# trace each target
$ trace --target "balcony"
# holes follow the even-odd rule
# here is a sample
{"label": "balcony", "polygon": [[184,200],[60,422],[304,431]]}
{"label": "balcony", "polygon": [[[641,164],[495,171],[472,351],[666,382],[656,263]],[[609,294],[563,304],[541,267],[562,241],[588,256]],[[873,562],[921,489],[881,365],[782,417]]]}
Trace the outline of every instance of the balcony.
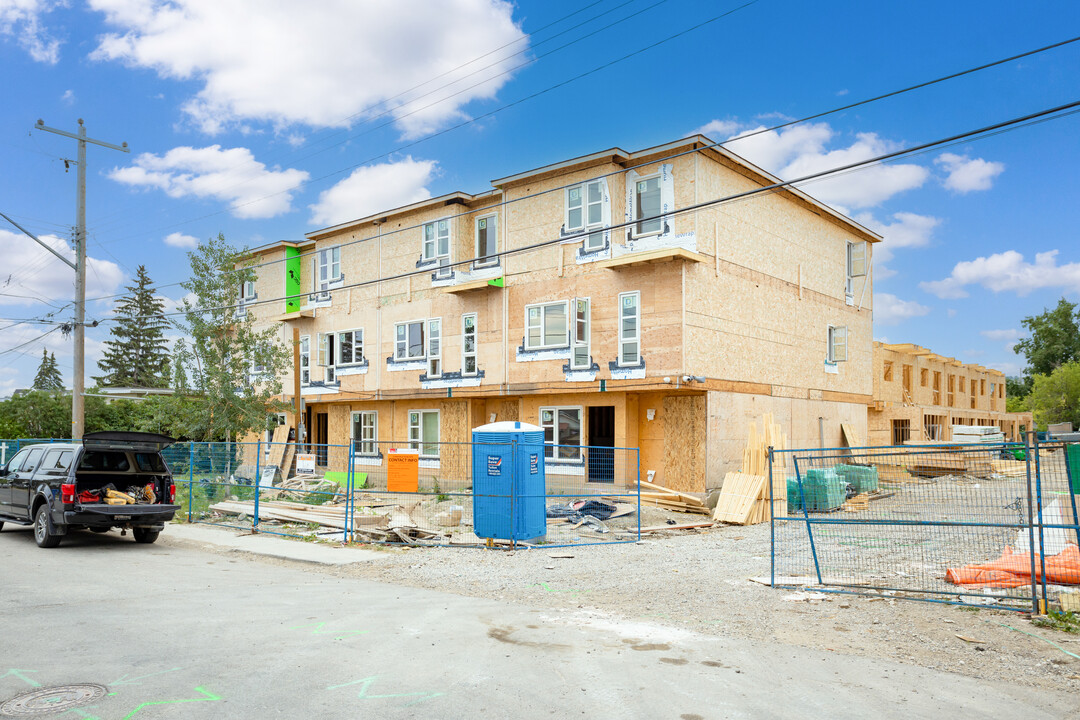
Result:
{"label": "balcony", "polygon": [[601,268],[618,269],[640,265],[670,262],[675,261],[696,262],[706,262],[707,256],[681,247],[670,247],[654,250],[624,254],[614,258],[597,262],[596,266]]}

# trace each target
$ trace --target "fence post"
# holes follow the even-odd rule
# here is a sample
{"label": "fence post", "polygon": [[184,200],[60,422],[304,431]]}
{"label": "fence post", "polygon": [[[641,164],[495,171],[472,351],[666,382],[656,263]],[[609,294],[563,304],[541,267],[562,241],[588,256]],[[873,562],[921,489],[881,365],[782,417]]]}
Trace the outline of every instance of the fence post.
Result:
{"label": "fence post", "polygon": [[1037,434],[1034,441],[1035,475],[1035,484],[1037,516],[1039,540],[1040,573],[1042,593],[1042,605],[1040,614],[1044,614],[1048,597],[1046,577],[1046,561],[1045,557],[1046,551],[1043,510],[1040,446]]}
{"label": "fence post", "polygon": [[636,478],[635,483],[637,499],[637,540],[641,541],[641,495],[640,472],[640,447],[635,450]]}
{"label": "fence post", "polygon": [[352,536],[353,505],[354,489],[353,491],[355,470],[353,461],[355,448],[355,438],[350,438],[348,450],[347,463],[346,486],[345,517],[345,536],[344,540],[345,544],[350,544]]}
{"label": "fence post", "polygon": [[195,455],[195,444],[193,440],[189,444],[189,471],[188,494],[188,522],[191,523],[193,515],[192,510],[193,486],[193,475]]}
{"label": "fence post", "polygon": [[[824,585],[817,551],[813,534],[812,523],[809,515],[803,483],[802,476],[798,466],[798,459],[792,455],[792,461],[795,469],[796,477],[800,490],[800,497],[811,551],[819,584]],[[821,458],[825,457],[823,449],[822,452]]]}
{"label": "fence post", "polygon": [[769,493],[770,540],[770,586],[775,588],[775,513],[774,494],[773,490],[774,486],[773,473],[774,473],[773,456],[774,450],[772,446],[768,446],[767,452]]}
{"label": "fence post", "polygon": [[258,533],[259,513],[259,500],[261,492],[261,488],[260,484],[261,478],[261,438],[257,439],[256,456],[256,462],[254,484],[255,491],[254,502],[253,522],[252,533]]}
{"label": "fence post", "polygon": [[1035,498],[1032,487],[1032,472],[1031,468],[1032,450],[1030,434],[1025,435],[1026,490],[1027,488],[1029,549],[1032,611],[1032,615],[1038,615],[1040,609],[1037,588],[1037,582],[1034,553],[1035,549],[1034,528],[1034,516],[1033,505]]}

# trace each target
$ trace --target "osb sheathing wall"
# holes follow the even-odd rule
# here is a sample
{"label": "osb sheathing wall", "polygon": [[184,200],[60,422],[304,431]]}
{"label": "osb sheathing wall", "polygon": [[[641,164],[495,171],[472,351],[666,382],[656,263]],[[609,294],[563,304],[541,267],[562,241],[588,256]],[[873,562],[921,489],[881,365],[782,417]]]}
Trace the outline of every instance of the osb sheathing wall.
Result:
{"label": "osb sheathing wall", "polygon": [[664,421],[667,432],[664,445],[664,470],[663,481],[665,486],[678,491],[699,492],[705,489],[702,481],[705,476],[706,466],[706,397],[702,395],[688,396],[668,396],[663,399]]}

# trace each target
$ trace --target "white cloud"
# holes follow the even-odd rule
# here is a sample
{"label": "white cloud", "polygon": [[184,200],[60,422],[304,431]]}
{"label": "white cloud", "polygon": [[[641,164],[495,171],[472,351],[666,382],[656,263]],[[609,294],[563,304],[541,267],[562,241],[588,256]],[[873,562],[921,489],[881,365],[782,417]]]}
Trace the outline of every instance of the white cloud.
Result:
{"label": "white cloud", "polygon": [[173,198],[193,197],[214,199],[229,203],[234,216],[240,218],[269,218],[291,211],[292,192],[308,179],[309,173],[295,169],[271,170],[264,164],[257,161],[247,147],[223,149],[217,145],[202,148],[177,147],[160,156],[145,152],[134,158],[132,166],[114,169],[108,174],[113,180],[136,187],[158,188]]}
{"label": "white cloud", "polygon": [[946,311],[948,319],[949,318],[953,318],[956,316],[957,312],[954,308],[950,308]]}
{"label": "white cloud", "polygon": [[52,37],[41,23],[41,16],[58,7],[64,7],[68,4],[63,0],[0,0],[0,36],[14,37],[18,43],[35,61],[55,65],[59,60],[60,41]]}
{"label": "white cloud", "polygon": [[[0,256],[5,257],[5,267],[18,270],[14,272],[0,270],[0,305],[34,305],[36,300],[10,296],[14,294],[38,296],[60,305],[74,297],[74,271],[46,250],[22,234],[0,229]],[[87,257],[87,297],[92,297],[114,294],[124,279],[124,274],[118,265],[110,261]],[[75,253],[65,240],[51,234],[38,237],[66,258],[74,262]]]}
{"label": "white cloud", "polygon": [[76,100],[73,90],[69,89],[65,91],[61,97],[61,99],[65,104],[69,105],[73,105]]}
{"label": "white cloud", "polygon": [[945,187],[956,192],[963,194],[973,191],[989,190],[992,186],[993,180],[1005,170],[1004,163],[988,161],[978,158],[972,159],[965,155],[963,156],[951,153],[944,153],[933,161],[944,168],[948,174],[943,181]]}
{"label": "white cloud", "polygon": [[179,232],[174,232],[165,237],[163,241],[168,246],[186,249],[194,249],[199,245],[199,240],[193,236],[183,234]]}
{"label": "white cloud", "polygon": [[894,213],[891,218],[894,222],[888,223],[877,220],[872,213],[866,212],[855,215],[855,220],[878,233],[884,238],[882,242],[875,245],[873,250],[875,279],[882,280],[897,274],[884,264],[894,258],[894,251],[899,248],[916,248],[925,247],[930,243],[933,231],[942,222],[939,218],[907,212]]}
{"label": "white cloud", "polygon": [[1012,377],[1021,376],[1026,366],[1020,363],[1004,361],[1002,362],[994,362],[986,363],[987,367],[1001,371],[1008,377]]}
{"label": "white cloud", "polygon": [[921,282],[920,286],[923,290],[944,299],[962,298],[969,296],[965,288],[970,285],[979,285],[994,292],[1011,291],[1021,296],[1041,288],[1061,288],[1068,292],[1080,291],[1080,263],[1057,264],[1057,250],[1036,254],[1034,264],[1026,262],[1023,255],[1015,250],[1008,251],[957,263],[948,277],[942,280]]}
{"label": "white cloud", "polygon": [[875,325],[895,325],[912,318],[924,316],[930,313],[931,309],[915,301],[905,301],[890,293],[880,293],[874,292],[873,320]]}
{"label": "white cloud", "polygon": [[407,157],[400,161],[365,166],[357,169],[348,177],[320,194],[318,202],[310,206],[312,213],[311,221],[316,224],[332,225],[366,216],[382,210],[420,201],[429,198],[431,194],[426,186],[431,180],[437,164],[435,161],[417,160]]}
{"label": "white cloud", "polygon": [[[321,2],[298,5],[292,0],[175,0],[169,3],[146,0],[90,0],[91,7],[102,12],[117,31],[103,36],[92,57],[155,70],[159,76],[201,83],[201,90],[183,106],[190,118],[204,131],[212,134],[245,121],[266,121],[280,127],[300,123],[316,127],[343,127],[390,109],[406,136],[419,136],[463,115],[463,108],[474,100],[492,98],[510,76],[496,77],[521,62],[521,58],[501,59],[525,48],[526,36],[513,20],[513,5],[505,0],[372,0],[368,2]],[[470,64],[486,50],[517,42],[512,47]],[[435,106],[404,118],[410,111],[445,98]],[[403,103],[433,90],[433,94],[409,107]],[[397,97],[403,90],[424,85],[406,97]],[[439,90],[454,79],[461,83]]]}
{"label": "white cloud", "polygon": [[[828,123],[803,123],[776,131],[763,132],[764,126],[752,127],[741,125],[737,120],[715,120],[696,130],[716,139],[726,140],[725,147],[783,179],[791,179],[824,171],[869,159],[896,150],[901,146],[871,133],[859,133],[853,142],[845,146],[831,147],[837,135]],[[922,186],[930,172],[918,164],[892,163],[870,166],[834,177],[805,183],[798,186],[814,196],[844,212],[876,206],[900,193]]]}
{"label": "white cloud", "polygon": [[1004,348],[1007,352],[1014,353],[1016,342],[1027,336],[1025,332],[1015,328],[1013,329],[1000,329],[980,331],[980,334],[990,340],[998,342],[1005,342]]}

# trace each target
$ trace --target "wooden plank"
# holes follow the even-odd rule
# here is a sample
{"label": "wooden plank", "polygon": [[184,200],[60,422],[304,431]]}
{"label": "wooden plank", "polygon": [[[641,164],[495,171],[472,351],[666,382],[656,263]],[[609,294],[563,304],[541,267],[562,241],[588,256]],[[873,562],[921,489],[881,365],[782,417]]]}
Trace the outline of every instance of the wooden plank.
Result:
{"label": "wooden plank", "polygon": [[865,447],[865,443],[850,423],[841,423],[841,428],[844,441],[849,448]]}
{"label": "wooden plank", "polygon": [[704,505],[702,499],[692,494],[680,492],[669,488],[645,481],[639,481],[639,486],[643,492],[647,490],[656,492],[657,493],[673,495],[679,497],[681,502],[685,502],[691,504]]}
{"label": "wooden plank", "polygon": [[703,528],[715,526],[713,522],[701,522],[699,523],[693,523],[674,525],[667,525],[644,527],[639,531],[643,533],[669,530],[679,530]]}
{"label": "wooden plank", "polygon": [[713,520],[737,524],[747,524],[752,516],[755,502],[761,497],[763,489],[767,484],[769,479],[765,476],[731,472],[727,474],[719,496],[716,508],[713,514]]}

